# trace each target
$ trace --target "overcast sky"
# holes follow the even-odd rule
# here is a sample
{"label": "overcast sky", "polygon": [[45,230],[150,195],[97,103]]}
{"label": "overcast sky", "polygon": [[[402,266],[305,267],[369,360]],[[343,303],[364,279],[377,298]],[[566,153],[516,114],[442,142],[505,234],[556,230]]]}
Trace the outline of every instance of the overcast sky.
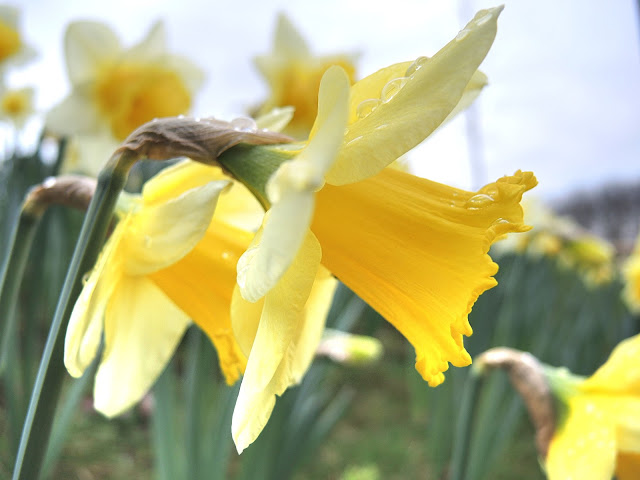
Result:
{"label": "overcast sky", "polygon": [[[430,138],[410,156],[416,172],[424,177],[470,189],[474,183],[490,181],[521,168],[535,171],[540,181],[538,196],[556,198],[569,191],[596,186],[605,181],[640,181],[640,61],[637,7],[634,0],[597,1],[593,0],[519,0],[506,3],[496,41],[482,68],[490,80],[474,111],[476,151],[484,166],[473,180],[470,171],[465,118],[459,118]],[[28,40],[40,53],[39,60],[13,77],[11,81],[35,83],[38,90],[38,104],[43,110],[62,98],[68,90],[63,61],[62,40],[66,23],[79,19],[99,19],[113,26],[127,46],[141,39],[155,19],[165,19],[171,50],[189,57],[206,71],[209,78],[197,101],[194,113],[225,118],[240,114],[266,96],[266,86],[251,63],[252,57],[270,50],[277,12],[285,11],[307,39],[315,53],[359,52],[358,72],[361,77],[389,64],[433,54],[452,38],[477,9],[497,5],[483,0],[396,0],[376,3],[369,0],[329,0],[306,2],[268,0],[236,2],[208,0],[153,1],[21,0],[22,28]]]}

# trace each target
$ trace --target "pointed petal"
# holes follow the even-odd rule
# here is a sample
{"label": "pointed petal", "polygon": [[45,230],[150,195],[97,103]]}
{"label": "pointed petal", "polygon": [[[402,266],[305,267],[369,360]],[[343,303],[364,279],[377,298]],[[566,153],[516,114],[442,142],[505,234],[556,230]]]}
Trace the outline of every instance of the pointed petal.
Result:
{"label": "pointed petal", "polygon": [[433,387],[442,382],[449,362],[456,366],[466,366],[472,361],[463,345],[462,335],[470,336],[472,332],[467,317],[475,300],[485,290],[494,286],[497,267],[487,253],[492,242],[503,234],[526,230],[519,202],[523,193],[535,185],[535,178],[529,173],[517,173],[485,187],[475,194],[425,180],[397,170],[386,169],[376,176],[361,182],[340,187],[326,186],[319,192],[312,227],[322,246],[324,265],[397,328],[414,346],[417,356],[416,369]]}
{"label": "pointed petal", "polygon": [[606,363],[599,368],[595,373],[582,384],[582,390],[591,394],[601,392],[610,394],[616,392],[622,394],[640,396],[640,334],[623,341],[618,345],[614,349]]}
{"label": "pointed petal", "polygon": [[246,359],[234,337],[231,326],[230,309],[232,293],[236,283],[236,264],[239,257],[246,249],[252,237],[250,233],[237,229],[214,220],[205,235],[192,251],[175,264],[151,274],[149,278],[207,334],[216,348],[221,369],[228,384],[234,383],[244,371],[246,364]]}
{"label": "pointed petal", "polygon": [[124,219],[116,228],[106,243],[75,304],[68,323],[65,340],[64,362],[67,369],[72,377],[80,377],[95,357],[102,336],[104,313],[112,293],[119,283],[122,266],[122,260],[118,254],[119,243],[127,227],[128,220]]}
{"label": "pointed petal", "polygon": [[219,194],[229,183],[225,181],[217,181],[189,190],[178,197],[158,205],[145,206],[133,216],[132,224],[123,241],[123,246],[127,251],[125,270],[130,275],[145,275],[166,267],[178,261],[193,249],[205,233],[211,221]]}
{"label": "pointed petal", "polygon": [[614,471],[616,455],[615,427],[610,418],[605,405],[596,404],[583,396],[576,396],[569,401],[569,415],[563,424],[558,427],[551,442],[546,460],[546,469],[549,480],[563,480],[571,478],[580,479],[584,478],[603,479],[610,479]]}
{"label": "pointed petal", "polygon": [[303,36],[298,31],[288,17],[284,13],[280,13],[278,17],[278,21],[274,38],[273,55],[290,59],[304,59],[310,56],[310,50]]}
{"label": "pointed petal", "polygon": [[340,67],[331,67],[323,77],[319,94],[321,98],[317,120],[313,130],[317,132],[310,142],[294,160],[284,162],[270,179],[266,188],[269,199],[273,205],[265,218],[262,236],[256,236],[252,245],[239,262],[238,281],[243,297],[250,301],[256,301],[268,292],[278,281],[289,267],[306,236],[313,212],[315,191],[322,186],[325,172],[329,168],[341,141],[343,128],[346,122],[349,83],[347,76]]}
{"label": "pointed petal", "polygon": [[166,54],[166,29],[163,21],[156,21],[152,26],[146,36],[136,45],[127,50],[123,56],[125,60],[136,62],[147,62],[152,59],[160,57]]}
{"label": "pointed petal", "polygon": [[110,61],[114,61],[123,50],[117,36],[107,25],[98,22],[83,21],[70,23],[65,35],[65,54],[69,79],[74,86],[83,84],[93,79],[101,66]]}
{"label": "pointed petal", "polygon": [[264,114],[259,116],[256,120],[257,128],[278,132],[282,131],[290,122],[294,115],[294,108],[290,106],[283,107],[277,107]]}
{"label": "pointed petal", "polygon": [[108,417],[118,415],[138,402],[153,384],[168,363],[190,322],[187,315],[178,308],[149,280],[143,277],[131,277],[125,276],[115,291],[107,308],[105,319],[105,347],[102,359],[95,378],[94,397],[95,408]]}
{"label": "pointed petal", "polygon": [[[493,43],[497,28],[496,21],[502,7],[480,11],[459,35],[413,73],[405,72],[404,76],[398,78],[398,84],[388,87],[379,83],[379,93],[370,100],[378,103],[375,109],[349,126],[337,159],[326,177],[328,184],[340,185],[355,182],[376,174],[389,164],[420,143],[440,125],[459,102],[467,85]],[[398,92],[392,96],[383,91],[388,89]]]}
{"label": "pointed petal", "polygon": [[[94,133],[107,128],[101,117],[99,112],[96,107],[84,93],[77,91],[72,93],[49,111],[46,116],[46,128],[55,134],[68,136],[80,134]],[[101,160],[104,164],[108,158],[105,158]]]}
{"label": "pointed petal", "polygon": [[232,434],[239,453],[255,440],[266,424],[275,404],[275,396],[283,393],[286,388],[296,381],[292,365],[292,357],[295,353],[295,346],[304,327],[303,311],[311,290],[321,256],[320,246],[313,235],[309,234],[290,268],[275,288],[265,297],[264,306],[234,411],[232,422]]}

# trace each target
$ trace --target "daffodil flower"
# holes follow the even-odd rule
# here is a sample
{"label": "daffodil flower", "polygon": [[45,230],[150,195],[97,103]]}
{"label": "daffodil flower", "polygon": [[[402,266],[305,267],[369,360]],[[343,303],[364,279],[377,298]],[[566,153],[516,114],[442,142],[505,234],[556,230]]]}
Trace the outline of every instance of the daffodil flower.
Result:
{"label": "daffodil flower", "polygon": [[[473,194],[421,179],[387,166],[427,137],[463,103],[469,100],[467,87],[494,40],[499,8],[481,11],[457,37],[432,58],[392,65],[350,86],[348,76],[339,66],[329,68],[322,79],[318,96],[318,113],[308,143],[265,148],[287,158],[265,184],[263,203],[271,206],[256,237],[238,262],[238,292],[233,296],[232,312],[234,331],[256,331],[245,343],[252,346],[232,422],[234,441],[241,452],[260,432],[283,385],[280,368],[301,327],[278,319],[290,309],[301,309],[318,270],[327,268],[402,332],[417,350],[416,368],[433,387],[442,382],[449,362],[460,367],[472,362],[463,345],[462,336],[472,333],[467,317],[477,296],[497,283],[492,277],[498,269],[487,254],[493,240],[509,232],[526,231],[519,202],[523,193],[537,184],[532,174],[517,172],[513,177],[505,177]],[[255,322],[259,318],[258,328],[240,327],[239,322]]]}
{"label": "daffodil flower", "polygon": [[20,65],[29,61],[35,57],[35,51],[25,43],[18,26],[19,20],[19,10],[14,7],[6,5],[0,5],[0,73],[4,73],[4,71],[7,67]]}
{"label": "daffodil flower", "polygon": [[331,65],[338,65],[345,69],[351,84],[355,79],[355,55],[314,56],[305,40],[285,14],[279,14],[272,51],[269,55],[255,57],[255,64],[267,81],[271,90],[270,96],[260,108],[258,114],[264,114],[275,108],[290,106],[295,109],[293,118],[284,131],[297,138],[305,138],[309,133],[317,114],[317,93],[322,75]]}
{"label": "daffodil flower", "polygon": [[30,87],[26,87],[17,89],[10,89],[0,85],[0,118],[8,120],[19,129],[34,111],[33,104],[33,99],[34,89]]}
{"label": "daffodil flower", "polygon": [[589,378],[576,377],[558,369],[549,369],[548,374],[553,389],[558,395],[564,410],[553,436],[545,463],[548,479],[553,480],[586,479],[609,480],[615,474],[619,480],[631,480],[640,477],[640,334],[622,342],[615,348],[607,362]]}
{"label": "daffodil flower", "polygon": [[625,285],[623,293],[623,297],[628,307],[635,312],[640,312],[640,236],[637,241],[636,246],[633,252],[625,262],[623,268],[623,274],[625,281]]}
{"label": "daffodil flower", "polygon": [[99,166],[86,165],[95,156],[102,162],[128,134],[141,125],[155,118],[172,116],[187,113],[192,105],[195,92],[199,89],[203,79],[203,73],[187,59],[167,52],[164,25],[160,22],[156,23],[140,43],[128,49],[123,48],[116,34],[106,25],[96,22],[74,22],[68,27],[65,37],[65,53],[68,75],[72,88],[71,93],[58,105],[51,110],[46,121],[47,128],[57,134],[75,137],[85,170],[97,171]]}
{"label": "daffodil flower", "polygon": [[107,416],[117,415],[138,401],[153,383],[172,355],[191,319],[208,334],[218,351],[221,367],[228,382],[233,383],[244,370],[246,360],[233,337],[229,315],[229,307],[235,281],[235,270],[238,257],[247,247],[252,234],[222,221],[212,220],[217,200],[229,184],[218,169],[195,164],[198,183],[182,182],[185,166],[181,163],[147,182],[141,196],[126,195],[121,198],[119,209],[120,220],[107,242],[76,303],[67,330],[65,350],[65,365],[72,376],[80,376],[96,355],[101,337],[104,331],[104,350],[96,376],[94,393],[95,407]]}

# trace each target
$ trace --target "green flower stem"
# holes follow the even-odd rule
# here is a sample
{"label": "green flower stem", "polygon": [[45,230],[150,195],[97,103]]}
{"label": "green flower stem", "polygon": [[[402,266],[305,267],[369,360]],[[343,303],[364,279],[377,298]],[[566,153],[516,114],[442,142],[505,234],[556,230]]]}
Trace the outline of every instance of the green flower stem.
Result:
{"label": "green flower stem", "polygon": [[14,340],[16,325],[16,308],[19,290],[23,278],[26,265],[41,215],[30,209],[23,209],[17,222],[12,237],[12,243],[7,252],[7,256],[3,265],[0,280],[0,318],[2,318],[2,332],[0,338],[0,376],[3,376],[6,368],[9,349]]}
{"label": "green flower stem", "polygon": [[468,461],[470,443],[474,418],[477,404],[477,400],[484,378],[481,372],[472,367],[468,376],[462,399],[461,409],[459,413],[458,420],[456,427],[453,448],[451,463],[450,480],[462,480],[466,478],[466,469]]}
{"label": "green flower stem", "polygon": [[62,291],[50,329],[33,390],[23,430],[13,475],[13,480],[33,480],[39,477],[49,439],[57,402],[65,375],[65,369],[63,364],[64,344],[64,333],[76,299],[79,295],[82,288],[82,279],[85,273],[91,270],[98,256],[113,214],[116,201],[123,187],[129,170],[138,157],[126,151],[113,157],[99,175],[97,188],[88,209],[63,287]]}
{"label": "green flower stem", "polygon": [[217,160],[229,174],[246,186],[266,210],[271,206],[266,193],[267,181],[283,162],[291,159],[296,155],[281,149],[275,149],[262,145],[258,146],[241,144],[222,153]]}

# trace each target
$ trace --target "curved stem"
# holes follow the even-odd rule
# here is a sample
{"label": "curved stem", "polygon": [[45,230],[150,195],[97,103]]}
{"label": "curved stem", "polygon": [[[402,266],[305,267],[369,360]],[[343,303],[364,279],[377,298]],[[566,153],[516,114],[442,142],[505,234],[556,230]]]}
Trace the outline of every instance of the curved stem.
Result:
{"label": "curved stem", "polygon": [[123,187],[129,170],[138,157],[126,152],[113,157],[99,175],[97,189],[89,206],[64,284],[47,340],[34,386],[23,430],[13,474],[13,480],[33,480],[38,479],[49,439],[54,415],[65,373],[63,361],[64,345],[64,333],[76,299],[81,291],[83,275],[93,267],[99,253],[111,220],[116,201]]}

